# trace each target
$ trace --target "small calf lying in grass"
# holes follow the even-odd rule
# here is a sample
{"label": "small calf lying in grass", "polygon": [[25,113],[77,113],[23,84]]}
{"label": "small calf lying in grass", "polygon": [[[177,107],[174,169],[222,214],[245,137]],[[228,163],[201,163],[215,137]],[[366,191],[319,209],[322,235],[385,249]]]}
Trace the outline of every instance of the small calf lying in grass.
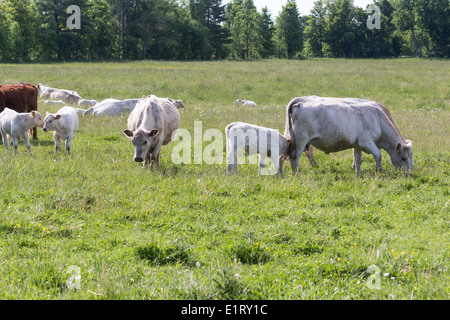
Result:
{"label": "small calf lying in grass", "polygon": [[[241,122],[230,123],[226,128],[227,152],[227,172],[230,176],[233,170],[237,175],[237,163],[238,165],[237,155],[240,150],[244,150],[247,155],[259,154],[259,175],[271,175],[275,174],[282,175],[282,167],[283,161],[287,159],[290,153],[290,142],[276,130]],[[266,157],[269,157],[274,164],[275,172],[271,171],[268,174],[263,172]]]}
{"label": "small calf lying in grass", "polygon": [[237,105],[249,106],[254,107],[256,106],[256,103],[252,101],[248,100],[243,100],[239,99],[237,100],[236,100],[234,104]]}
{"label": "small calf lying in grass", "polygon": [[32,111],[31,113],[19,113],[6,107],[0,115],[0,131],[2,135],[3,143],[9,153],[11,141],[12,140],[15,154],[17,154],[18,144],[19,139],[23,138],[26,147],[31,155],[31,147],[29,141],[29,130],[36,127],[44,127],[44,122],[40,113],[36,111]]}

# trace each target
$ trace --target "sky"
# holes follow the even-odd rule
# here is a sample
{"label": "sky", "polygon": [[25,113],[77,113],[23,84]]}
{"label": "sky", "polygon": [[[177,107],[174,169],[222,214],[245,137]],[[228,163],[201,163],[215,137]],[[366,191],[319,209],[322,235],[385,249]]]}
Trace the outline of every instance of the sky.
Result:
{"label": "sky", "polygon": [[[287,0],[253,0],[255,5],[260,13],[263,7],[267,6],[272,15],[272,19],[278,16],[279,12],[281,11],[283,6],[287,3]],[[296,0],[298,9],[299,9],[300,15],[308,15],[313,7],[315,0]],[[354,0],[354,5],[365,9],[368,4],[372,4],[374,0]],[[223,0],[224,5],[232,0]]]}

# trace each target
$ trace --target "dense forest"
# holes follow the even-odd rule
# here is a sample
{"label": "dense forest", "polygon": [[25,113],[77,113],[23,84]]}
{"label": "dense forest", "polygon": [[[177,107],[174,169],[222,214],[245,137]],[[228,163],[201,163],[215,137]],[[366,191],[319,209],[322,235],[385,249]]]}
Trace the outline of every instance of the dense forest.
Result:
{"label": "dense forest", "polygon": [[[355,6],[352,0],[317,0],[308,16],[300,16],[296,1],[288,0],[277,17],[273,17],[266,7],[259,12],[252,0],[233,0],[226,4],[218,0],[0,0],[0,62],[81,61],[159,59],[182,60],[240,59],[325,57],[348,58],[369,58],[406,56],[423,57],[450,57],[450,0],[382,0],[373,2],[380,8],[380,28],[368,28],[367,21],[372,14],[365,9]],[[77,11],[67,10],[72,5],[79,7],[80,27],[74,29],[70,22],[75,20]]]}

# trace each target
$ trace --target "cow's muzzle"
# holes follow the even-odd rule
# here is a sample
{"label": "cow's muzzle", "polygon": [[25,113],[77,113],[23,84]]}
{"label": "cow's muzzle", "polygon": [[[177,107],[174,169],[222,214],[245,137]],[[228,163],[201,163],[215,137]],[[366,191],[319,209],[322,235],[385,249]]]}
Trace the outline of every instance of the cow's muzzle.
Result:
{"label": "cow's muzzle", "polygon": [[136,162],[140,162],[140,163],[144,161],[142,158],[137,157],[133,160]]}
{"label": "cow's muzzle", "polygon": [[46,132],[50,131],[46,128],[43,128],[44,133],[45,132]]}

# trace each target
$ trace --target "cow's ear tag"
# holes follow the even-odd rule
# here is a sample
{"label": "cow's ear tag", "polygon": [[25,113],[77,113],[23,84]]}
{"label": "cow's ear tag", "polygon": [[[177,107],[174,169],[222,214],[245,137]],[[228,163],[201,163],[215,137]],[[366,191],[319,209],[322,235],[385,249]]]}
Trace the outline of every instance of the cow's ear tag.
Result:
{"label": "cow's ear tag", "polygon": [[56,120],[59,120],[61,117],[61,115],[57,114],[59,115],[56,115],[55,119],[56,117]]}
{"label": "cow's ear tag", "polygon": [[35,116],[35,112],[33,112],[35,111],[31,112],[31,118],[34,118]]}

